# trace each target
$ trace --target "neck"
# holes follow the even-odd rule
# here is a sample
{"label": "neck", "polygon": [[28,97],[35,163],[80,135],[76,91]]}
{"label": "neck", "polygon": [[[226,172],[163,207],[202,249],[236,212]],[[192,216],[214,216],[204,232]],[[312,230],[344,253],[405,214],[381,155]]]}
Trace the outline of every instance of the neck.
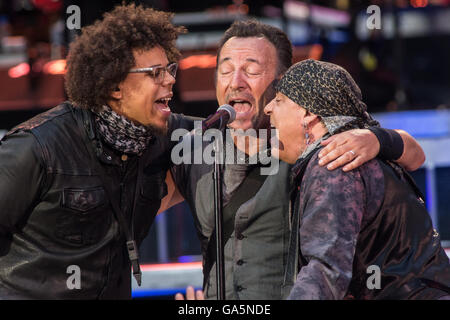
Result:
{"label": "neck", "polygon": [[320,121],[319,121],[312,127],[310,131],[312,135],[313,139],[312,138],[311,143],[313,143],[328,133],[328,131],[324,124]]}

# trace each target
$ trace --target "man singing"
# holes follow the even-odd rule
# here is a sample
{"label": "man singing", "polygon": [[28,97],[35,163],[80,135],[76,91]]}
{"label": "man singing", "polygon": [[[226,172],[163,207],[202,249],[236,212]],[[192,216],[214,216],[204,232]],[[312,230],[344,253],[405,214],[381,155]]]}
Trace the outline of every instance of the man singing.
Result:
{"label": "man singing", "polygon": [[150,227],[164,196],[170,196],[164,182],[168,165],[170,143],[166,135],[175,126],[188,125],[187,121],[171,115],[168,103],[172,97],[179,53],[175,47],[175,39],[184,29],[170,24],[171,14],[131,5],[117,7],[100,21],[86,28],[70,47],[66,79],[68,101],[14,128],[2,139],[0,147],[0,299],[131,299],[131,267],[138,283],[140,279],[137,249]]}

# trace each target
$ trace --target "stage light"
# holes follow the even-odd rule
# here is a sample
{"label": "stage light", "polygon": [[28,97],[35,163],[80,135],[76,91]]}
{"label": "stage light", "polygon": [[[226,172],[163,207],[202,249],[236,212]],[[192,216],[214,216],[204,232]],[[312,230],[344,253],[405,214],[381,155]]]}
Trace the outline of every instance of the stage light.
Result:
{"label": "stage light", "polygon": [[319,44],[313,44],[311,48],[309,54],[309,59],[320,60],[320,59],[322,56],[323,50],[323,46]]}
{"label": "stage light", "polygon": [[25,63],[20,63],[20,64],[9,69],[8,72],[9,77],[14,78],[18,78],[26,75],[29,74],[30,70],[30,68],[29,64],[24,62]]}
{"label": "stage light", "polygon": [[422,8],[427,6],[428,4],[428,0],[410,0],[410,4],[415,8]]}
{"label": "stage light", "polygon": [[216,56],[211,54],[205,54],[201,55],[193,55],[180,60],[179,63],[179,68],[182,70],[193,68],[195,68],[193,67],[205,69],[206,68],[214,68],[216,65]]}
{"label": "stage light", "polygon": [[65,74],[66,70],[66,60],[64,59],[61,59],[57,60],[53,60],[46,63],[43,68],[43,72],[47,74],[56,75],[61,74]]}

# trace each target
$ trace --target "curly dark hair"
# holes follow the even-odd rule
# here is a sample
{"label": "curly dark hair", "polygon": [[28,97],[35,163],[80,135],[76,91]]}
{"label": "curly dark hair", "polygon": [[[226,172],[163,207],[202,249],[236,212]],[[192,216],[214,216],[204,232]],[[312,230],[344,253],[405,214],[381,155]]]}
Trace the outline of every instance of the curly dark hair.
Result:
{"label": "curly dark hair", "polygon": [[170,62],[174,62],[179,59],[180,53],[175,46],[175,42],[179,34],[187,31],[184,27],[172,25],[171,20],[173,14],[130,4],[115,7],[111,12],[105,13],[102,20],[98,20],[93,24],[82,29],[82,34],[76,38],[70,46],[67,62],[67,70],[65,78],[65,86],[69,99],[77,106],[95,111],[109,100],[111,92],[125,79],[129,71],[135,64],[133,50],[148,50],[154,47],[159,46],[163,48]]}

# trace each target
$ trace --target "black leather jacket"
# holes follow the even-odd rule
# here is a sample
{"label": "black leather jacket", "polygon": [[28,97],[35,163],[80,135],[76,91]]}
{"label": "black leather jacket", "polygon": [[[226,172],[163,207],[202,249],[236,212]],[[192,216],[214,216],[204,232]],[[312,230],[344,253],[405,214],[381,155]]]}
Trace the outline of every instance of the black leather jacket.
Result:
{"label": "black leather jacket", "polygon": [[[73,107],[70,103],[64,103],[16,127],[2,139],[0,149],[0,298],[39,299],[86,299],[131,298],[131,284],[130,267],[123,229],[114,215],[106,191],[92,161],[98,161],[106,173],[114,197],[118,200],[136,240],[139,245],[148,232],[162,199],[167,193],[167,187],[164,182],[166,172],[170,164],[171,143],[167,137],[154,138],[150,147],[142,157],[123,157],[103,144],[96,137],[91,112]],[[190,130],[190,122],[179,115],[172,115],[171,127],[184,126]],[[78,267],[80,276],[79,289],[70,285],[74,275],[73,266]],[[142,182],[135,193],[138,170],[138,161],[143,161]]]}

